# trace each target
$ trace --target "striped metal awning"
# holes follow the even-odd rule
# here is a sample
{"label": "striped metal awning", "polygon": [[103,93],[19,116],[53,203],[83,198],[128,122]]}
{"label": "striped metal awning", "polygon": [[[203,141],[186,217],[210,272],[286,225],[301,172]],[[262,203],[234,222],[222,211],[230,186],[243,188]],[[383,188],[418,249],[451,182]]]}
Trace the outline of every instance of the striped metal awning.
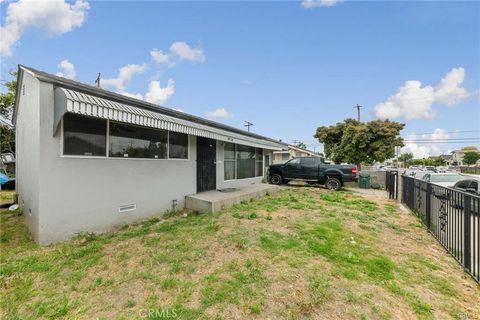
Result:
{"label": "striped metal awning", "polygon": [[53,129],[55,133],[62,118],[65,113],[72,113],[142,126],[167,130],[197,136],[272,150],[282,150],[284,145],[271,140],[257,138],[187,120],[173,117],[168,115],[128,105],[61,87],[55,88],[54,125]]}

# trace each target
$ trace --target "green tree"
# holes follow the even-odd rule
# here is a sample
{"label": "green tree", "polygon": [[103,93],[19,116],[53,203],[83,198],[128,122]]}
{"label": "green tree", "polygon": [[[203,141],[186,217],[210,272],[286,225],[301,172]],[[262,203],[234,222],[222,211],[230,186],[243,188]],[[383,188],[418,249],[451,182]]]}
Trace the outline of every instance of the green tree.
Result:
{"label": "green tree", "polygon": [[298,141],[293,144],[293,145],[298,148],[304,149],[308,149],[307,148],[306,144],[300,141]]}
{"label": "green tree", "polygon": [[[14,79],[10,81],[2,80],[2,86],[6,88],[6,92],[0,93],[0,115],[6,119],[11,121],[13,113],[13,107],[14,109],[16,91],[17,87],[16,74],[15,72],[10,74]],[[0,127],[0,151],[15,151],[15,132],[14,128],[1,124]]]}
{"label": "green tree", "polygon": [[468,165],[471,165],[476,163],[480,158],[480,153],[478,152],[467,152],[464,154],[463,161],[464,163]]}
{"label": "green tree", "polygon": [[409,162],[409,161],[413,159],[413,154],[411,153],[405,153],[401,155],[400,155],[398,159],[399,161],[403,162],[404,166],[406,168]]}
{"label": "green tree", "polygon": [[404,124],[387,120],[376,120],[364,123],[353,119],[347,119],[335,125],[318,127],[315,136],[324,146],[324,154],[336,163],[346,162],[359,164],[364,163],[382,162],[395,156],[395,146],[403,146],[403,140],[400,136],[400,131],[404,128]]}
{"label": "green tree", "polygon": [[446,161],[445,160],[445,159],[439,157],[439,158],[434,159],[433,161],[433,165],[436,166],[444,166]]}

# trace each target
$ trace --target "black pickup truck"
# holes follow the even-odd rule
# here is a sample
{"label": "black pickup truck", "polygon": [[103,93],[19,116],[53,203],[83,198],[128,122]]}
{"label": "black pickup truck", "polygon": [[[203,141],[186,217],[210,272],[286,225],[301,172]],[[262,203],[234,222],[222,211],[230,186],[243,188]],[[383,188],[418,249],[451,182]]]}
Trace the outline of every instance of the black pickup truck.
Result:
{"label": "black pickup truck", "polygon": [[354,165],[335,165],[325,164],[322,157],[297,157],[283,164],[278,164],[270,165],[268,169],[268,178],[270,183],[279,185],[294,180],[302,180],[308,183],[317,183],[324,184],[326,188],[333,190],[337,190],[341,188],[344,182],[348,182],[357,181],[357,167]]}

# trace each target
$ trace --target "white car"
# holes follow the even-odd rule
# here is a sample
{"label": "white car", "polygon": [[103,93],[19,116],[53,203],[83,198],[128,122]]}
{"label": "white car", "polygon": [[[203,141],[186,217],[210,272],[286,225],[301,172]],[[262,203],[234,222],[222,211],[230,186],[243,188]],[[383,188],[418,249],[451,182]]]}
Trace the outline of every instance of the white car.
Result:
{"label": "white car", "polygon": [[462,175],[457,173],[425,173],[421,178],[421,180],[445,187],[450,187],[454,186],[456,182],[463,180],[466,178]]}
{"label": "white car", "polygon": [[412,177],[421,178],[427,173],[433,173],[432,171],[424,170],[417,168],[413,169],[409,168],[411,169],[407,169],[404,173],[404,175]]}

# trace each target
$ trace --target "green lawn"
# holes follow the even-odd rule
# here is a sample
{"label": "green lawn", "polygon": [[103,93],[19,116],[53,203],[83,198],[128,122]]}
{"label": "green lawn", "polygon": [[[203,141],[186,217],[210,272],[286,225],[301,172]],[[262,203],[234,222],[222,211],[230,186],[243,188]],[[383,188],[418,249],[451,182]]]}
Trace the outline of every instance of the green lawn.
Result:
{"label": "green lawn", "polygon": [[156,218],[103,235],[84,234],[69,242],[40,248],[31,241],[20,214],[0,213],[1,224],[0,315],[2,319],[76,318],[81,319],[129,319],[133,318],[224,319],[266,318],[275,319],[478,319],[480,315],[480,288],[424,229],[414,215],[399,212],[395,203],[387,200],[363,197],[346,192],[332,192],[314,187],[293,187],[255,201],[242,203],[218,214],[172,214],[163,218]]}

